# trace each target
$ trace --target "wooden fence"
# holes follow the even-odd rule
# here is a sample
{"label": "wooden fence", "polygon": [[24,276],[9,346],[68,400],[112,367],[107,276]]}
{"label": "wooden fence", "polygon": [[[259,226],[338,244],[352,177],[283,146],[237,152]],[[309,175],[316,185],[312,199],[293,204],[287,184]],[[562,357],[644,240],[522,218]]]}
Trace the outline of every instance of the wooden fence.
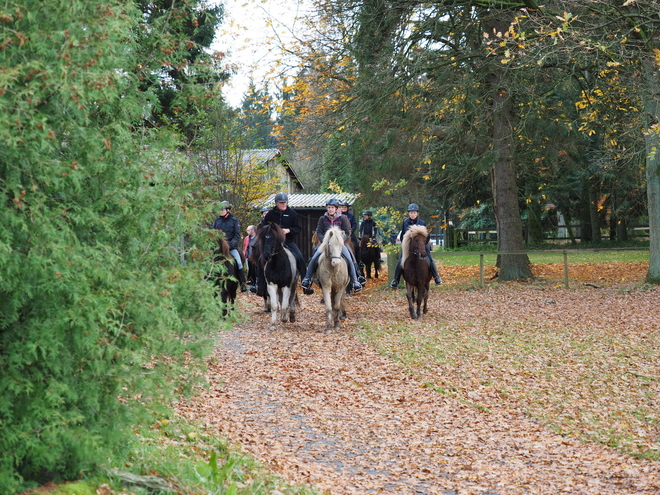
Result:
{"label": "wooden fence", "polygon": [[550,254],[554,253],[563,255],[564,271],[564,286],[569,289],[569,263],[568,259],[569,253],[574,254],[583,253],[633,251],[649,251],[645,249],[633,248],[595,248],[591,249],[547,250],[500,251],[473,251],[457,252],[437,251],[434,253],[443,253],[438,256],[444,257],[451,256],[479,256],[479,262],[480,284],[483,288],[484,284],[484,256],[510,255],[517,255]]}
{"label": "wooden fence", "polygon": [[[489,245],[497,245],[497,231],[493,229],[462,229],[454,228],[445,230],[444,239],[444,246],[448,248],[457,248],[463,246],[474,244]],[[628,229],[628,236],[630,239],[639,238],[649,238],[649,226],[641,226]],[[570,237],[559,237],[556,232],[546,232],[544,235],[544,240],[557,240],[570,242]],[[609,234],[604,234],[600,237],[604,240],[609,239]]]}

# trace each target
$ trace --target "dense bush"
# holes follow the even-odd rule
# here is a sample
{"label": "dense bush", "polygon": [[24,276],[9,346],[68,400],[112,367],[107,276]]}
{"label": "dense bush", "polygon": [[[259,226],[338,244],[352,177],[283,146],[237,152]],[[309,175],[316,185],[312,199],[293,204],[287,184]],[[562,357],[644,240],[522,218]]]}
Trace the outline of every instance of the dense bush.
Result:
{"label": "dense bush", "polygon": [[0,493],[13,493],[31,483],[70,478],[106,459],[111,451],[121,447],[142,404],[167,398],[168,393],[195,374],[195,358],[203,355],[209,331],[215,330],[212,298],[194,261],[182,265],[180,240],[185,233],[194,248],[197,219],[186,207],[186,192],[175,187],[166,174],[177,167],[169,153],[159,157],[160,150],[173,148],[168,133],[142,126],[155,100],[148,90],[139,90],[133,36],[143,18],[129,1],[27,0],[0,6],[0,294]]}

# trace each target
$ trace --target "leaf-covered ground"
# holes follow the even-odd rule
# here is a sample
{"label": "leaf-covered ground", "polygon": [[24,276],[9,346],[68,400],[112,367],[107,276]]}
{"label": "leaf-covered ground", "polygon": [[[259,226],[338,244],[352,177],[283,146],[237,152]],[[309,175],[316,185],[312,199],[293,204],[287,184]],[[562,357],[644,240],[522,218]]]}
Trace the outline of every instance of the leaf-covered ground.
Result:
{"label": "leaf-covered ground", "polygon": [[640,284],[648,267],[644,263],[571,265],[571,290],[563,288],[563,264],[534,266],[537,281],[525,284],[492,282],[478,288],[478,267],[441,269],[444,286],[432,287],[428,314],[415,322],[409,318],[404,290],[391,290],[380,280],[349,300],[348,317],[339,333],[324,335],[324,311],[318,295],[302,296],[298,321],[271,332],[259,299],[243,295],[239,306],[250,321],[222,335],[210,365],[210,392],[179,408],[184,415],[203,421],[211,430],[239,444],[279,474],[295,482],[311,484],[328,494],[660,494],[660,419],[659,308],[660,290]]}

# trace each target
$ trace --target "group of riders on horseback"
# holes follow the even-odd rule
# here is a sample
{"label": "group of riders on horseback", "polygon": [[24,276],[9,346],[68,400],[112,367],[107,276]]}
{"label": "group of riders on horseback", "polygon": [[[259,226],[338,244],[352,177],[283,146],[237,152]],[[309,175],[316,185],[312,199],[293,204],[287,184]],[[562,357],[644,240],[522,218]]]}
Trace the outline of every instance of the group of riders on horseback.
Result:
{"label": "group of riders on horseback", "polygon": [[[302,230],[297,212],[289,207],[287,194],[282,192],[275,195],[275,206],[271,209],[264,207],[261,221],[255,230],[257,231],[270,224],[277,224],[285,235],[284,246],[292,253],[299,274],[304,274],[301,283],[304,294],[313,294],[312,284],[314,275],[317,269],[318,259],[321,254],[317,245],[306,269],[302,253],[294,240]],[[326,212],[320,217],[315,231],[319,243],[323,242],[324,237],[331,228],[337,226],[344,234],[344,245],[341,253],[347,265],[350,278],[348,290],[359,292],[367,282],[361,273],[354,249],[358,249],[358,242],[354,232],[357,228],[355,217],[347,211],[350,204],[334,198],[326,200]],[[220,205],[220,212],[213,224],[213,228],[222,231],[229,246],[229,252],[235,260],[237,268],[236,272],[242,293],[247,291],[243,261],[239,248],[241,241],[241,231],[239,221],[231,212],[232,205],[224,200]],[[372,217],[372,212],[368,210],[363,212],[364,219],[359,228],[360,238],[366,238],[371,246],[378,247],[378,261],[380,261],[380,234]],[[408,217],[403,222],[399,236],[403,240],[403,235],[414,225],[424,226],[425,222],[419,216],[419,206],[412,202],[408,207]],[[249,270],[254,278],[250,291],[259,295],[264,295],[263,274],[259,268],[259,263],[255,263],[254,270]],[[430,243],[426,245],[429,268],[436,284],[442,283],[430,252]],[[402,273],[401,258],[399,258],[390,287],[397,288]],[[353,249],[349,249],[348,244],[352,244]]]}

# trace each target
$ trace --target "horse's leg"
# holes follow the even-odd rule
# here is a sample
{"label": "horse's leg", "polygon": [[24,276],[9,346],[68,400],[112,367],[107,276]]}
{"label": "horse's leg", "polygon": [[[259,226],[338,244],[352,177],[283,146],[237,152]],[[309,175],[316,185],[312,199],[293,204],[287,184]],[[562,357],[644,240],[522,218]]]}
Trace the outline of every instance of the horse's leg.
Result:
{"label": "horse's leg", "polygon": [[297,277],[296,282],[290,289],[289,306],[289,321],[292,323],[296,321],[296,308],[297,310],[296,303],[297,299],[296,294],[295,287],[297,287]]}
{"label": "horse's leg", "polygon": [[410,316],[414,319],[418,318],[418,316],[415,312],[415,288],[413,284],[406,282],[407,294]]}
{"label": "horse's leg", "polygon": [[427,282],[428,283],[424,286],[423,303],[423,314],[427,314],[427,304],[430,290],[429,287],[429,283]]}
{"label": "horse's leg", "polygon": [[291,287],[283,287],[281,290],[281,323],[287,323],[289,319],[289,314],[291,291]]}
{"label": "horse's leg", "polygon": [[268,294],[270,301],[271,323],[270,330],[276,330],[276,325],[279,306],[278,295],[278,289],[276,285],[268,282],[267,287]]}
{"label": "horse's leg", "polygon": [[323,297],[326,310],[326,324],[325,333],[331,333],[333,328],[333,295],[331,289],[327,286],[322,287],[323,293]]}

